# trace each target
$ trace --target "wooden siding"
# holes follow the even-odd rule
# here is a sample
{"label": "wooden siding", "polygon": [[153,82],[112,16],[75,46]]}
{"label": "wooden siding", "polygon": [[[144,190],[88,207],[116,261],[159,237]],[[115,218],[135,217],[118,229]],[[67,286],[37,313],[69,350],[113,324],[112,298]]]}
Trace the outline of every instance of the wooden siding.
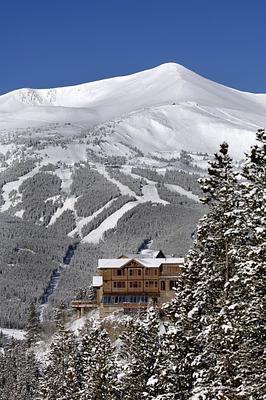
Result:
{"label": "wooden siding", "polygon": [[[172,295],[173,291],[170,287],[182,270],[181,266],[177,264],[165,264],[160,267],[145,267],[135,260],[132,260],[120,269],[118,268],[107,268],[99,271],[101,276],[102,274],[103,280],[102,295],[122,295],[120,294],[129,295],[135,294],[137,295],[141,294],[146,295],[152,298],[155,297],[159,297],[161,292],[163,297],[167,296],[167,292],[171,292],[168,297]],[[120,271],[124,271],[121,275]]]}

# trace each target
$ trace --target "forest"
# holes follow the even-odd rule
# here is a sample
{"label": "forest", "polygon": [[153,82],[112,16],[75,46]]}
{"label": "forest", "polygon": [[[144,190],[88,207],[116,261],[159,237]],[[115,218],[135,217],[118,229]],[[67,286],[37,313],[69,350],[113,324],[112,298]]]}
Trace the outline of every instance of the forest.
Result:
{"label": "forest", "polygon": [[[177,282],[175,298],[170,302],[163,305],[162,309],[150,308],[145,312],[122,318],[113,327],[114,321],[88,321],[83,330],[76,334],[64,326],[63,313],[58,312],[55,318],[56,327],[45,362],[36,356],[42,333],[42,327],[39,323],[34,304],[31,307],[28,318],[26,339],[21,342],[12,341],[3,345],[3,349],[0,353],[0,400],[23,400],[213,400],[265,400],[266,385],[264,349],[265,341],[265,312],[263,307],[265,300],[266,218],[266,131],[261,129],[257,133],[257,142],[250,150],[240,170],[235,171],[227,143],[223,143],[209,165],[208,176],[199,180],[204,194],[202,201],[208,208],[198,224],[195,241],[188,253],[184,270]],[[92,261],[95,255],[91,246]]]}

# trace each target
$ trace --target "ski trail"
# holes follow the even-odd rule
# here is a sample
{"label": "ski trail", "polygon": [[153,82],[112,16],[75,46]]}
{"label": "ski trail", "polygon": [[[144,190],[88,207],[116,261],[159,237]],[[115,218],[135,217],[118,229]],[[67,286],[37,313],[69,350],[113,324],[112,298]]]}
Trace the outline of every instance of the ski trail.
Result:
{"label": "ski trail", "polygon": [[75,212],[75,203],[79,197],[71,196],[67,198],[66,198],[62,207],[57,209],[55,213],[53,215],[48,225],[49,226],[54,224],[58,218],[62,215],[64,211],[69,210],[71,210]]}
{"label": "ski trail", "polygon": [[119,219],[128,211],[135,207],[141,203],[139,201],[135,201],[133,202],[129,202],[124,205],[118,210],[108,217],[101,223],[99,227],[92,231],[86,236],[82,239],[81,243],[99,243],[101,239],[102,239],[105,232],[110,229],[115,228],[117,224]]}
{"label": "ski trail", "polygon": [[68,236],[73,237],[73,236],[78,233],[82,238],[82,230],[83,226],[84,226],[95,218],[99,214],[105,209],[109,208],[109,206],[118,198],[114,198],[108,202],[102,207],[98,210],[94,212],[91,216],[85,217],[76,217],[76,225],[77,225],[75,229],[68,233]]}
{"label": "ski trail", "polygon": [[125,185],[124,185],[119,181],[115,179],[110,177],[104,166],[105,165],[97,164],[96,163],[96,167],[99,173],[101,174],[108,180],[114,184],[118,187],[122,195],[129,195],[135,197],[136,197],[136,193],[131,190],[130,188]]}
{"label": "ski trail", "polygon": [[172,184],[166,184],[165,182],[164,186],[173,192],[179,193],[181,195],[185,196],[198,203],[200,203],[199,197],[191,192],[184,189],[181,186]]}
{"label": "ski trail", "polygon": [[63,263],[59,265],[56,269],[52,271],[49,281],[40,299],[41,304],[39,308],[40,312],[39,316],[40,322],[44,322],[45,318],[45,313],[48,306],[49,300],[49,298],[54,292],[57,289],[61,276],[62,273],[65,268],[69,267],[70,262],[75,253],[76,248],[78,244],[74,244],[69,246],[63,258]]}
{"label": "ski trail", "polygon": [[[34,176],[39,170],[40,166],[36,167],[26,174],[18,178],[17,180],[9,182],[4,185],[2,189],[2,195],[5,203],[0,208],[1,212],[7,211],[12,205],[17,205],[21,200],[21,195],[18,191],[19,188],[23,181]],[[13,203],[10,199],[9,195],[12,190],[17,190],[17,195],[16,193],[17,198],[15,202]]]}

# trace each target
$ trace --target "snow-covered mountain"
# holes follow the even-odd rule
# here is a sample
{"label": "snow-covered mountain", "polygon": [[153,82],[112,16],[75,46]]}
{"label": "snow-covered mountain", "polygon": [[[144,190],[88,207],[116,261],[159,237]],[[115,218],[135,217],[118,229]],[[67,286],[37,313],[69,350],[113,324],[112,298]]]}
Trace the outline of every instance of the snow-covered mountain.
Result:
{"label": "snow-covered mountain", "polygon": [[199,200],[201,193],[197,179],[205,175],[209,159],[224,139],[231,145],[230,153],[240,160],[254,140],[256,128],[266,126],[266,95],[245,93],[216,84],[176,64],[166,64],[156,68],[128,76],[116,78],[69,87],[50,89],[21,89],[0,96],[0,238],[1,242],[0,261],[2,273],[0,283],[0,303],[1,325],[8,327],[24,327],[28,308],[32,300],[38,298],[42,305],[41,316],[53,311],[48,308],[72,300],[81,284],[89,286],[99,257],[112,257],[124,253],[134,253],[151,242],[153,249],[162,248],[166,253],[184,257],[192,243],[196,224],[205,211]]}
{"label": "snow-covered mountain", "polygon": [[71,133],[76,135],[87,129],[108,123],[109,129],[105,131],[105,137],[101,149],[108,153],[123,154],[125,147],[136,147],[144,153],[155,151],[174,151],[186,150],[213,153],[224,139],[231,145],[231,153],[236,157],[241,158],[244,151],[253,143],[255,130],[266,125],[266,94],[255,94],[238,91],[213,82],[202,77],[177,64],[169,63],[155,68],[128,76],[114,78],[68,87],[49,89],[20,89],[0,96],[0,128],[3,133],[14,129],[44,127],[54,123],[68,125],[65,129],[60,129],[60,134],[69,136],[69,123],[72,126]]}

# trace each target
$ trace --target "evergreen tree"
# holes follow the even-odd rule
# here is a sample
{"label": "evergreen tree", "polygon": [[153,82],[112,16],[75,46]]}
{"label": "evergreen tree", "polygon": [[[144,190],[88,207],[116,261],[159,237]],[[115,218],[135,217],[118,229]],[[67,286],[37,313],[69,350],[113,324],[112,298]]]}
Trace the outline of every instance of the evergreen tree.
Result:
{"label": "evergreen tree", "polygon": [[[265,133],[259,132],[259,140],[264,142],[253,148],[242,173],[247,182],[239,182],[236,178],[226,144],[222,144],[220,151],[210,164],[209,177],[201,181],[203,189],[206,195],[203,202],[209,205],[209,212],[200,222],[197,233],[197,239],[189,255],[182,278],[177,283],[176,297],[165,309],[172,324],[163,340],[159,355],[162,367],[157,368],[155,383],[159,389],[159,398],[168,399],[179,399],[240,400],[262,399],[265,392],[264,379],[259,379],[262,369],[262,354],[264,333],[262,300],[265,260],[265,205],[262,198],[265,191]],[[163,350],[168,347],[174,351]]]}
{"label": "evergreen tree", "polygon": [[42,378],[40,382],[40,386],[37,400],[69,400],[78,398],[76,395],[78,382],[76,378],[77,374],[78,366],[76,362],[77,346],[76,338],[73,333],[67,330],[61,325],[55,339],[51,345],[46,368],[44,369]]}
{"label": "evergreen tree", "polygon": [[234,212],[239,200],[239,185],[235,174],[232,170],[232,161],[228,154],[228,145],[224,142],[210,165],[208,178],[202,180],[202,188],[205,195],[203,202],[209,206],[209,212],[200,222],[198,229],[196,243],[189,255],[189,264],[187,270],[192,291],[192,299],[193,309],[186,315],[194,321],[194,335],[196,335],[196,345],[199,353],[193,364],[195,369],[193,375],[195,379],[193,393],[197,395],[212,399],[218,399],[229,394],[233,399],[235,395],[235,388],[238,384],[234,379],[234,366],[230,359],[237,337],[237,331],[232,324],[231,305],[231,283],[236,273],[234,250],[238,241],[235,230],[236,217]]}
{"label": "evergreen tree", "polygon": [[122,343],[122,350],[121,357],[126,361],[123,368],[120,386],[122,394],[122,399],[127,400],[133,399],[139,400],[144,399],[149,397],[150,385],[150,378],[152,377],[154,365],[159,344],[160,320],[158,310],[154,308],[149,308],[145,315],[128,321],[128,325],[127,328],[121,337]]}
{"label": "evergreen tree", "polygon": [[83,382],[80,400],[113,400],[117,399],[116,394],[115,381],[116,377],[113,359],[113,349],[108,335],[104,328],[100,325],[95,325],[93,326],[87,326],[87,331],[82,335],[81,350],[80,348],[81,354],[80,359],[81,359]]}
{"label": "evergreen tree", "polygon": [[205,196],[202,201],[209,206],[209,212],[200,222],[197,232],[197,239],[193,248],[189,254],[182,278],[177,283],[176,298],[164,308],[171,323],[162,341],[162,347],[158,355],[155,385],[160,395],[170,399],[189,399],[193,393],[196,398],[221,399],[220,394],[225,392],[224,388],[233,387],[231,376],[232,365],[228,361],[233,344],[235,332],[230,330],[229,292],[231,280],[235,274],[234,266],[235,260],[232,252],[236,240],[234,227],[236,218],[234,212],[239,194],[238,182],[232,167],[232,161],[228,154],[228,145],[224,142],[211,163],[208,171],[210,175],[201,181],[202,186]]}
{"label": "evergreen tree", "polygon": [[39,318],[34,302],[30,303],[28,319],[26,327],[26,339],[29,346],[30,346],[40,339],[40,334],[41,330]]}
{"label": "evergreen tree", "polygon": [[193,362],[197,355],[199,350],[196,341],[197,325],[194,320],[194,310],[191,311],[192,304],[191,291],[188,280],[186,283],[183,277],[177,281],[176,297],[170,302],[165,304],[162,309],[165,321],[164,324],[165,329],[160,338],[160,345],[157,352],[152,376],[149,382],[149,388],[150,400],[164,400],[189,399],[193,380]]}
{"label": "evergreen tree", "polygon": [[265,294],[266,238],[266,137],[265,130],[260,129],[257,133],[257,142],[248,155],[242,171],[241,200],[236,211],[236,220],[235,227],[240,243],[235,252],[237,271],[233,280],[231,293],[232,299],[231,312],[234,323],[237,328],[237,346],[235,343],[235,351],[232,357],[235,367],[235,372],[237,376],[239,397],[251,399],[262,399],[266,392],[265,362],[263,351],[266,336],[265,327],[265,314],[264,310],[265,300]]}
{"label": "evergreen tree", "polygon": [[34,354],[31,349],[29,349],[23,344],[19,344],[19,351],[17,357],[17,371],[16,400],[29,400],[34,399],[37,392],[38,386],[38,365]]}
{"label": "evergreen tree", "polygon": [[31,400],[35,399],[35,395],[38,387],[38,366],[34,355],[30,349],[28,349],[25,343],[12,340],[11,342],[4,347],[4,351],[0,356],[0,399],[4,400],[8,399],[13,400]]}

